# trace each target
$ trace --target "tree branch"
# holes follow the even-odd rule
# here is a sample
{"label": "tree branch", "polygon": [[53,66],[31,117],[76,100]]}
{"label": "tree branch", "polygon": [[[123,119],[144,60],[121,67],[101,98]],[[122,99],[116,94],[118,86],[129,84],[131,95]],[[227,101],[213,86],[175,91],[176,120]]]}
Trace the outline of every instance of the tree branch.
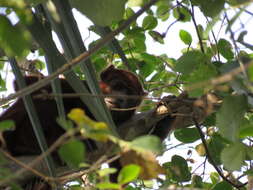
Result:
{"label": "tree branch", "polygon": [[221,169],[215,164],[215,162],[212,157],[210,152],[209,151],[206,140],[205,141],[205,137],[199,125],[199,123],[193,116],[193,120],[197,129],[198,129],[201,139],[202,142],[205,149],[205,151],[209,161],[211,164],[215,169],[224,181],[228,182],[230,184],[234,187],[238,188],[245,187],[243,186],[247,185],[247,183],[241,184],[236,184],[228,179],[223,173]]}
{"label": "tree branch", "polygon": [[59,74],[61,74],[75,66],[80,62],[89,58],[90,56],[101,48],[109,42],[117,35],[121,32],[126,28],[143,13],[159,0],[151,0],[150,2],[146,4],[138,11],[120,26],[115,30],[108,34],[98,42],[95,46],[91,47],[88,51],[81,54],[69,62],[65,63],[63,66],[58,69],[53,73],[47,77],[37,82],[32,85],[27,87],[20,90],[14,94],[11,94],[5,98],[0,99],[0,105],[2,105],[11,100],[18,97],[22,97],[35,91],[49,83],[52,80],[58,77]]}
{"label": "tree branch", "polygon": [[[157,106],[151,110],[141,113],[135,115],[129,120],[120,126],[119,125],[118,132],[123,138],[127,140],[131,140],[137,137],[142,135],[153,134],[157,127],[162,127],[156,124],[165,119],[169,118],[168,123],[165,123],[165,126],[161,126],[167,128],[167,135],[174,129],[187,127],[194,124],[191,116],[194,115],[197,117],[197,121],[201,122],[211,113],[216,110],[217,98],[214,97],[214,95],[210,94],[205,95],[200,98],[190,98],[184,93],[177,97],[173,96],[168,96],[164,98],[159,102]],[[40,162],[45,156],[53,152],[61,143],[65,141],[68,137],[74,135],[67,132],[59,138],[54,144],[50,146],[48,150],[43,154],[37,157],[31,156],[22,157],[22,162],[28,165],[33,168],[35,166],[35,170],[40,173],[45,174],[45,179],[49,180],[53,180],[53,178],[48,178],[45,169],[47,167],[42,167],[44,165]],[[6,182],[23,182],[31,178],[34,174],[33,170],[29,170],[23,169],[23,165],[13,160],[8,164],[0,167],[1,168],[7,168],[11,169],[12,173],[16,173],[13,178],[11,178],[6,181],[1,181],[0,185],[6,184]],[[112,148],[111,144],[106,144],[102,148],[91,152],[88,152],[86,156],[87,162],[92,164],[101,158],[101,157],[106,155],[110,157],[112,156]],[[41,166],[41,168],[36,167]]]}

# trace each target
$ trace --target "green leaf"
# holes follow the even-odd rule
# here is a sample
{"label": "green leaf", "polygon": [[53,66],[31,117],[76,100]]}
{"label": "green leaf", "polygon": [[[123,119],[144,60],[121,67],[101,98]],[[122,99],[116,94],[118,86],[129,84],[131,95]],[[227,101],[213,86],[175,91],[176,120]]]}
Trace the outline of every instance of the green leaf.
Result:
{"label": "green leaf", "polygon": [[195,174],[192,178],[192,186],[198,188],[202,188],[203,186],[203,180],[200,176],[196,175]]}
{"label": "green leaf", "polygon": [[[215,77],[217,74],[217,72],[215,66],[209,63],[208,65],[207,62],[210,61],[208,57],[204,57],[207,58],[204,60],[203,58],[203,63],[198,65],[197,68],[188,75],[184,76],[185,81],[188,82],[189,86],[195,83],[199,83],[201,81],[206,81],[210,79]],[[207,85],[206,87],[191,90],[190,92],[189,90],[189,95],[193,97],[198,97],[204,94],[206,89],[209,90]],[[187,84],[186,86],[188,86]]]}
{"label": "green leaf", "polygon": [[[150,54],[149,54],[145,52],[146,53],[141,53],[140,55],[143,61],[154,64],[155,66],[156,64],[154,63],[156,63],[160,60],[156,58],[158,57],[157,56]],[[153,69],[154,71],[154,68]]]}
{"label": "green leaf", "polygon": [[204,14],[205,16],[214,17],[218,15],[224,8],[225,0],[204,0],[206,1],[200,0],[192,0],[192,3],[195,5],[199,6],[199,7]]}
{"label": "green leaf", "polygon": [[128,0],[128,3],[127,3],[129,7],[132,7],[141,6],[145,4],[146,1],[147,3],[147,0]]}
{"label": "green leaf", "polygon": [[253,170],[251,169],[248,170],[243,173],[247,175],[249,176],[253,176]]}
{"label": "green leaf", "polygon": [[215,185],[212,189],[213,190],[232,190],[233,189],[232,185],[227,182],[223,181]]}
{"label": "green leaf", "polygon": [[9,19],[2,15],[0,15],[0,47],[4,50],[7,55],[8,56],[13,57],[11,56],[25,57],[29,51],[29,44],[30,36],[28,32],[27,31],[23,31],[20,27],[20,25],[17,25],[13,26],[9,20]]}
{"label": "green leaf", "polygon": [[186,8],[182,7],[178,7],[174,9],[173,10],[173,16],[178,20],[184,22],[189,22],[191,20],[191,16],[189,12]]}
{"label": "green leaf", "polygon": [[179,129],[175,130],[174,135],[176,139],[184,143],[190,143],[194,142],[199,139],[200,139],[199,133],[197,129],[195,128],[185,128],[183,129]]}
{"label": "green leaf", "polygon": [[211,172],[210,177],[212,183],[215,184],[219,182],[220,180],[220,175],[216,172]]}
{"label": "green leaf", "polygon": [[44,69],[45,69],[45,63],[38,59],[36,59],[35,64],[35,68],[39,70],[40,71]]}
{"label": "green leaf", "polygon": [[127,7],[127,10],[126,8],[124,18],[127,19],[134,15],[135,14],[134,10],[129,7]]}
{"label": "green leaf", "polygon": [[15,127],[15,123],[11,120],[3,120],[5,121],[1,121],[0,124],[0,132],[3,131],[11,129]]}
{"label": "green leaf", "polygon": [[115,183],[99,183],[95,185],[97,186],[96,187],[100,189],[120,189],[120,185]]}
{"label": "green leaf", "polygon": [[140,166],[133,164],[129,164],[131,165],[128,165],[122,168],[118,176],[118,180],[117,178],[119,184],[124,184],[128,183],[137,179],[139,175],[141,170]]}
{"label": "green leaf", "polygon": [[200,23],[199,25],[198,23],[197,28],[199,32],[200,37],[201,39],[205,39],[204,36],[204,28]]}
{"label": "green leaf", "polygon": [[[240,129],[239,133],[239,137],[241,138],[252,137],[253,135],[253,119],[252,114],[250,117],[246,118],[243,119]],[[249,98],[248,96],[247,98]],[[249,99],[248,100],[249,102]]]}
{"label": "green leaf", "polygon": [[253,151],[251,146],[246,146],[246,155],[247,153],[246,158],[248,160],[253,160]]}
{"label": "green leaf", "polygon": [[135,43],[133,43],[136,50],[136,52],[140,52],[141,53],[146,51],[146,49],[145,40],[144,40],[140,38],[135,38],[133,42]]}
{"label": "green leaf", "polygon": [[232,50],[233,49],[231,44],[226,40],[224,39],[220,39],[218,42],[217,47],[219,52],[222,56],[228,60],[230,60],[234,58],[234,54]]}
{"label": "green leaf", "polygon": [[0,74],[0,91],[6,91],[7,90],[6,85],[6,81],[3,79],[2,78]]}
{"label": "green leaf", "polygon": [[129,44],[131,48],[132,46],[131,53],[136,52],[134,53],[138,52],[139,53],[146,52],[146,46],[145,42],[146,38],[142,28],[136,27],[130,30],[126,33],[126,37],[125,39],[128,47],[129,49]]}
{"label": "green leaf", "polygon": [[157,25],[158,24],[157,19],[153,16],[149,15],[147,16],[143,19],[142,26],[145,30],[150,30],[154,29]]}
{"label": "green leaf", "polygon": [[85,158],[85,148],[84,144],[80,141],[73,139],[71,140],[70,140],[61,146],[59,150],[58,151],[61,158],[63,160],[71,167],[78,168],[81,163],[84,162]]}
{"label": "green leaf", "polygon": [[186,182],[190,180],[191,178],[191,174],[189,170],[187,162],[183,157],[176,155],[175,154],[172,158],[171,162],[167,163],[164,164],[164,167],[168,169],[168,173],[169,172],[172,179],[178,182]]}
{"label": "green leaf", "polygon": [[211,138],[207,145],[208,145],[208,149],[210,153],[212,158],[214,161],[216,165],[220,165],[221,163],[221,154],[222,150],[226,147],[227,143],[220,135],[216,134],[214,134]]}
{"label": "green leaf", "polygon": [[138,137],[131,142],[131,145],[142,149],[150,151],[156,154],[160,154],[162,152],[163,148],[161,141],[157,136],[147,135],[148,136],[144,136]]}
{"label": "green leaf", "polygon": [[33,6],[35,6],[41,3],[47,2],[47,0],[25,0],[25,2]]}
{"label": "green leaf", "polygon": [[91,0],[93,1],[87,0],[71,0],[70,2],[74,8],[75,8],[81,12],[94,22],[97,25],[103,26],[107,26],[111,25],[113,21],[118,21],[122,19],[124,14],[126,1],[124,0]]}
{"label": "green leaf", "polygon": [[147,77],[154,72],[155,68],[157,65],[158,60],[157,60],[156,56],[146,53],[142,53],[137,55],[136,54],[136,58],[142,60],[138,63],[139,67],[141,76],[143,76],[145,78]]}
{"label": "green leaf", "polygon": [[208,116],[207,117],[203,123],[204,126],[211,127],[216,125],[216,113],[214,113]]}
{"label": "green leaf", "polygon": [[180,30],[179,34],[180,38],[185,44],[190,45],[192,42],[192,37],[190,33],[184,30]]}
{"label": "green leaf", "polygon": [[250,80],[253,81],[253,65],[250,65],[247,71],[249,76]]}
{"label": "green leaf", "polygon": [[251,137],[253,137],[253,125],[252,124],[248,124],[248,125],[244,127],[241,129],[240,130],[240,135],[239,133],[240,137],[240,138]]}
{"label": "green leaf", "polygon": [[177,72],[181,72],[183,74],[188,74],[192,72],[199,64],[203,64],[205,58],[204,54],[199,51],[195,50],[184,53],[179,59],[178,58],[176,65],[175,64],[175,69]]}
{"label": "green leaf", "polygon": [[135,27],[130,30],[127,30],[126,32],[126,36],[128,40],[131,39],[138,38],[144,40],[145,40],[145,35],[142,28],[138,27]]}
{"label": "green leaf", "polygon": [[232,171],[236,170],[240,170],[244,163],[244,161],[246,158],[246,146],[239,142],[235,142],[237,143],[232,144],[229,146],[223,149],[223,150],[221,154],[221,159],[223,164],[226,169]]}
{"label": "green leaf", "polygon": [[247,102],[246,98],[242,95],[238,96],[230,96],[225,98],[222,105],[220,110],[217,112],[216,117],[216,123],[220,133],[222,134],[222,136],[232,141],[236,141],[238,139],[239,135],[239,128],[243,121],[243,117],[245,112],[247,109]]}
{"label": "green leaf", "polygon": [[156,14],[158,18],[159,18],[163,21],[167,20],[169,17],[169,12],[170,6],[167,5],[167,4],[163,4],[159,6],[158,7],[156,11]]}
{"label": "green leaf", "polygon": [[228,3],[233,6],[238,6],[244,4],[250,3],[253,1],[249,0],[227,0]]}
{"label": "green leaf", "polygon": [[[0,62],[0,70],[3,70],[4,68],[5,63],[4,62]],[[3,52],[1,50],[0,48],[0,58],[2,56],[4,57],[5,56]],[[3,55],[1,55],[1,53],[3,53]],[[2,79],[1,75],[0,76]]]}
{"label": "green leaf", "polygon": [[155,66],[155,64],[153,63],[141,61],[139,65],[141,77],[142,75],[145,79],[147,77],[154,72]]}
{"label": "green leaf", "polygon": [[162,44],[164,44],[164,40],[162,39],[164,39],[164,35],[163,35],[156,31],[150,31],[148,32],[149,34],[153,39],[153,40]]}
{"label": "green leaf", "polygon": [[98,175],[101,177],[108,176],[110,174],[116,173],[117,171],[117,169],[115,168],[103,168],[105,169],[101,169],[97,171]]}
{"label": "green leaf", "polygon": [[102,72],[102,71],[107,65],[108,64],[104,58],[100,57],[96,57],[93,62],[93,64],[97,72]]}

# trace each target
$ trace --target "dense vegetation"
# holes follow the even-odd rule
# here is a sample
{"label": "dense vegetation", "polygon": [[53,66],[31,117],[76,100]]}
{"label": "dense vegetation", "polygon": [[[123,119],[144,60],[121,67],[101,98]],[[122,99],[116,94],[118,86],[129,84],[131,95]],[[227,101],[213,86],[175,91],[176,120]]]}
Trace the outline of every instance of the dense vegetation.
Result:
{"label": "dense vegetation", "polygon": [[[28,179],[31,174],[38,176],[54,186],[57,184],[66,189],[96,189],[129,189],[162,188],[166,189],[179,187],[216,190],[243,189],[253,189],[252,165],[253,155],[252,143],[253,139],[253,117],[252,113],[253,101],[252,84],[253,80],[252,43],[245,40],[252,34],[247,34],[248,20],[252,19],[253,14],[250,10],[250,0],[116,0],[7,0],[1,0],[0,5],[0,67],[1,71],[0,90],[6,93],[7,89],[6,83],[11,72],[19,82],[24,80],[22,74],[36,74],[47,71],[49,76],[29,88],[21,82],[23,89],[14,94],[1,98],[0,103],[4,109],[17,97],[23,97],[27,104],[27,110],[38,127],[36,112],[33,108],[29,94],[40,87],[49,83],[62,74],[83,93],[81,84],[76,82],[77,77],[87,80],[92,93],[99,94],[98,74],[111,63],[118,68],[129,70],[138,75],[148,95],[138,109],[141,115],[146,117],[145,124],[137,121],[145,121],[137,117],[123,127],[132,129],[141,128],[142,132],[132,130],[129,134],[120,127],[119,131],[111,121],[109,113],[99,97],[97,102],[89,96],[82,96],[83,100],[93,105],[95,118],[101,122],[92,121],[80,110],[74,110],[65,117],[60,95],[56,97],[60,117],[59,122],[67,131],[54,147],[50,147],[48,152],[40,128],[36,128],[43,153],[35,163],[45,158],[45,167],[31,169],[34,157],[14,158],[1,148],[0,157],[0,186],[7,184],[14,189],[20,189],[20,178]],[[157,111],[163,105],[168,108],[164,117],[174,120],[167,121],[169,131],[173,129],[173,135],[177,140],[170,141],[169,136],[161,143],[159,138],[149,135],[152,127],[161,120],[160,116],[150,115],[150,111]],[[148,53],[150,41],[162,48],[177,46],[172,39],[168,41],[172,28],[177,25],[183,28],[178,31],[178,37],[185,45],[178,57],[170,53],[164,54],[156,54]],[[95,153],[88,152],[85,146],[73,133],[82,131],[84,126],[88,126],[94,130],[86,130],[84,136],[95,140],[101,149]],[[111,162],[119,157],[127,164],[120,172],[117,182],[111,183],[108,176],[116,170],[111,168],[100,169],[102,164]],[[89,32],[79,30],[72,14],[72,7],[92,21]],[[57,171],[48,154],[57,147],[59,154],[68,166],[67,172]],[[194,108],[196,102],[207,100],[210,95],[215,99],[215,105],[207,102],[198,110]],[[160,165],[155,157],[164,153],[172,158]],[[84,47],[84,41],[89,38],[90,32],[101,36]],[[1,122],[0,131],[7,130],[14,125],[11,121]],[[189,154],[184,156],[173,153],[181,146],[186,147]],[[189,31],[182,26],[191,24],[194,31]],[[57,82],[53,82],[56,94],[60,92]],[[57,48],[51,31],[58,37]],[[178,96],[178,98],[170,96],[165,99],[161,98],[167,94]],[[166,26],[164,31],[160,31],[160,25]],[[28,171],[21,173],[20,169],[25,167]],[[191,157],[191,153],[197,153],[198,156]],[[73,123],[79,127],[72,128]],[[132,181],[129,186],[124,185]],[[124,136],[125,140],[118,135]]]}

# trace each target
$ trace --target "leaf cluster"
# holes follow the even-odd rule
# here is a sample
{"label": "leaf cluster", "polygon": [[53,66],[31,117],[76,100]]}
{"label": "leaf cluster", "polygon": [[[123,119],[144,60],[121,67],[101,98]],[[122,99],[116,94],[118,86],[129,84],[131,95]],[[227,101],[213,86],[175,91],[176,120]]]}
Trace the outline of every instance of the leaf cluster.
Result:
{"label": "leaf cluster", "polygon": [[[217,169],[211,173],[205,173],[205,166],[201,175],[194,170],[193,165],[194,159],[176,154],[169,150],[171,159],[160,166],[155,158],[158,154],[164,153],[168,146],[164,148],[158,138],[150,135],[139,137],[131,141],[125,141],[117,136],[117,130],[112,122],[111,117],[100,98],[96,101],[91,101],[87,97],[83,99],[97,119],[104,123],[97,123],[77,114],[77,118],[71,118],[77,125],[82,138],[90,138],[101,144],[109,142],[117,146],[108,157],[118,155],[122,155],[122,161],[126,166],[122,168],[116,183],[111,183],[108,176],[116,170],[107,169],[98,169],[101,165],[94,167],[91,163],[86,163],[87,147],[71,132],[66,142],[62,143],[58,151],[62,159],[74,170],[91,168],[90,172],[86,173],[95,186],[100,189],[123,189],[127,183],[134,181],[133,185],[129,185],[126,189],[138,189],[148,187],[154,187],[152,181],[144,181],[156,178],[156,186],[166,188],[172,186],[217,190],[224,189],[245,188],[246,176],[252,175],[252,165],[253,155],[252,146],[253,136],[252,93],[253,67],[252,56],[253,45],[244,40],[246,33],[244,26],[248,23],[240,20],[241,16],[247,15],[251,18],[252,14],[249,10],[251,0],[150,0],[120,0],[61,0],[48,1],[44,0],[1,0],[0,8],[0,91],[6,92],[6,79],[9,62],[16,78],[22,82],[22,73],[30,74],[45,69],[46,64],[48,73],[52,74],[66,63],[86,51],[80,31],[72,14],[72,7],[92,21],[93,25],[89,27],[89,32],[96,34],[105,39],[110,34],[114,35],[109,42],[100,47],[85,60],[79,60],[80,64],[71,68],[63,74],[77,92],[88,92],[79,82],[77,78],[86,79],[93,94],[99,94],[97,73],[104,69],[107,65],[112,64],[120,68],[129,70],[137,74],[142,82],[144,87],[149,93],[149,98],[144,100],[138,111],[143,112],[150,110],[156,105],[156,100],[167,94],[179,95],[186,90],[191,97],[200,97],[209,92],[216,94],[220,101],[218,108],[204,121],[188,128],[175,129],[174,137],[192,151],[197,152],[199,157],[206,157],[207,162],[203,162],[204,167],[208,162]],[[173,42],[167,43],[167,37],[175,26],[179,26],[178,37],[184,47],[181,51],[179,56],[168,54],[154,54],[147,45],[147,41],[151,40],[154,44],[166,49],[166,45],[177,46]],[[65,55],[61,55],[52,36],[52,30],[57,35]],[[10,121],[0,122],[0,131],[10,129],[14,124]],[[58,98],[57,103],[60,117],[65,118],[62,100]],[[73,130],[71,122],[64,119],[59,122],[68,131]],[[70,189],[80,189],[85,182],[78,179]],[[10,171],[0,169],[0,181],[10,175]],[[88,44],[88,50],[96,47],[102,40],[98,39]],[[48,157],[48,166],[52,176],[55,177],[54,166]],[[36,120],[36,112],[32,110],[33,105],[28,103],[28,109],[35,114],[33,118],[35,124],[40,125]],[[142,17],[137,19],[138,12],[136,7],[141,8],[145,11]],[[186,29],[184,24],[191,24],[194,30]],[[43,144],[43,135],[38,134],[38,141]],[[120,29],[119,36],[109,32]],[[59,92],[59,87],[55,81],[55,93]],[[239,22],[242,27],[238,30],[234,29]],[[28,60],[28,55],[34,55],[34,60]],[[3,156],[0,155],[0,166],[4,161]],[[160,29],[161,24],[167,27],[164,31]],[[154,6],[144,8],[147,3]],[[225,172],[229,173],[229,177],[221,174]],[[204,174],[208,175],[209,180],[205,180]],[[158,178],[161,173],[164,177]],[[19,189],[13,185],[13,189]]]}

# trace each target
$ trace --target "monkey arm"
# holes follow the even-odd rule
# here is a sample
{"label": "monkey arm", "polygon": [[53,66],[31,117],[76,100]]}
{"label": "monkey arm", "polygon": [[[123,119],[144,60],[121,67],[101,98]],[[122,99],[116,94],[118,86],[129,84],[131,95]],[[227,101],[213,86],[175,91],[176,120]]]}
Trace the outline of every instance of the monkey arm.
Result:
{"label": "monkey arm", "polygon": [[150,134],[155,135],[164,140],[172,130],[179,128],[184,128],[189,126],[194,125],[193,117],[199,122],[204,121],[207,116],[216,111],[219,105],[217,97],[213,94],[206,94],[199,98],[190,98],[184,93],[177,97],[173,96],[168,96],[163,98],[157,105],[154,109],[139,114],[135,114],[131,119],[121,125],[118,130],[120,135],[127,140],[131,140],[136,137],[141,135]]}

